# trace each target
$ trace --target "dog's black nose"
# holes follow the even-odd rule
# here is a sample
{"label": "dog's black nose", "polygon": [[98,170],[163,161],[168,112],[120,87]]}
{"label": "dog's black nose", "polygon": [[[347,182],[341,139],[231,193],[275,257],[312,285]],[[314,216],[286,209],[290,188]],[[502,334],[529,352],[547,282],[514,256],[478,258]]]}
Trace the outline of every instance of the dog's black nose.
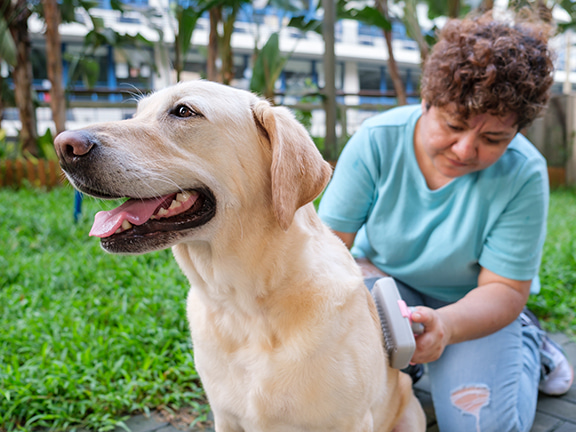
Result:
{"label": "dog's black nose", "polygon": [[90,137],[90,136],[82,131],[65,131],[57,136],[54,142],[55,149],[58,156],[62,162],[71,163],[88,154],[94,146],[94,142]]}

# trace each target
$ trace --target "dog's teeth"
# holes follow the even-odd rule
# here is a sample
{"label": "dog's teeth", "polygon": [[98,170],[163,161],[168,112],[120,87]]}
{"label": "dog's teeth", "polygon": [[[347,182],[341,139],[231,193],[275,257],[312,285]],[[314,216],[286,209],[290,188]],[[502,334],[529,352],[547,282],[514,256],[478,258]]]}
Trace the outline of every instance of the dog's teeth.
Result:
{"label": "dog's teeth", "polygon": [[168,210],[167,210],[163,208],[159,208],[161,209],[157,212],[157,216],[160,217],[165,215],[168,214]]}
{"label": "dog's teeth", "polygon": [[119,228],[115,231],[115,234],[121,233],[123,230],[121,227]]}
{"label": "dog's teeth", "polygon": [[174,209],[180,207],[182,204],[182,202],[175,200],[173,200],[169,208],[170,209]]}
{"label": "dog's teeth", "polygon": [[132,224],[127,220],[124,220],[122,223],[122,228],[123,230],[127,230],[131,228],[132,228]]}
{"label": "dog's teeth", "polygon": [[176,200],[180,202],[184,202],[188,200],[191,195],[189,192],[183,191],[185,192],[179,193],[177,194],[176,199]]}

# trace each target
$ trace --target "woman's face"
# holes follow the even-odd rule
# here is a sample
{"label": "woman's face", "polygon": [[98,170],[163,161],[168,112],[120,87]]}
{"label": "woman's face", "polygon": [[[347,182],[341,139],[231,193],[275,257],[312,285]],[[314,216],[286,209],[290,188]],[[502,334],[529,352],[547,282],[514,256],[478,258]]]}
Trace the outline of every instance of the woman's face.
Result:
{"label": "woman's face", "polygon": [[444,177],[447,181],[473,172],[485,169],[495,163],[503,154],[518,131],[516,124],[516,115],[496,116],[488,114],[479,114],[466,119],[461,119],[452,113],[449,108],[442,108],[431,106],[428,109],[423,101],[423,112],[418,124],[415,139],[416,153],[424,158],[424,164],[427,168],[422,170],[428,180],[427,174],[437,177]]}

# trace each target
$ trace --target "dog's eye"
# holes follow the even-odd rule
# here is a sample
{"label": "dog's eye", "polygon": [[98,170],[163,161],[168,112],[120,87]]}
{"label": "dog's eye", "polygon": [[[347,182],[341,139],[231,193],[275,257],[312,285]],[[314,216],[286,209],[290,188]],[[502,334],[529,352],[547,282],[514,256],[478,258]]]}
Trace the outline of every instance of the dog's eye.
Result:
{"label": "dog's eye", "polygon": [[185,118],[192,117],[196,115],[196,113],[186,105],[178,105],[172,112],[172,114],[178,117]]}

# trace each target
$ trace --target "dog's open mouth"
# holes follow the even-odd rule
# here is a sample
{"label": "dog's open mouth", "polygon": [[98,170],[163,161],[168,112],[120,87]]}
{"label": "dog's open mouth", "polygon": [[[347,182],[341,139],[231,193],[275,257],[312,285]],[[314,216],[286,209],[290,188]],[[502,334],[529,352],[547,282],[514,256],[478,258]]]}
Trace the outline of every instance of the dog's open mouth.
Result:
{"label": "dog's open mouth", "polygon": [[214,216],[216,208],[213,195],[206,190],[189,190],[154,198],[140,199],[129,198],[125,203],[113,210],[100,212],[96,214],[94,223],[89,235],[101,238],[103,246],[107,243],[127,239],[134,240],[138,237],[144,237],[148,238],[170,232],[179,231],[197,227],[206,223]]}

